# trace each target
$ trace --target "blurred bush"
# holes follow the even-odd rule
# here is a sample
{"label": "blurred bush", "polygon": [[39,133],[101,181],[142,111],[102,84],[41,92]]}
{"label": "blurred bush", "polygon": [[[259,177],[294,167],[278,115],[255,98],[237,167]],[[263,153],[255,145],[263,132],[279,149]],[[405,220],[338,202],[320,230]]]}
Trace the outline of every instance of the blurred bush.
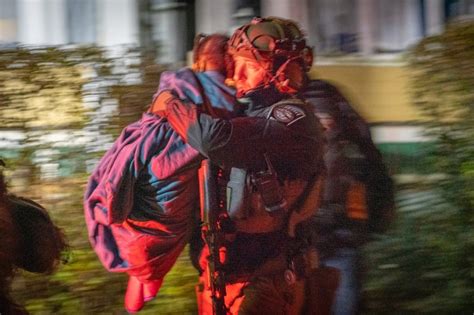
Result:
{"label": "blurred bush", "polygon": [[[433,163],[438,170],[448,175],[440,184],[446,198],[461,209],[472,209],[474,204],[474,72],[474,22],[469,21],[449,25],[444,33],[440,35],[426,38],[410,52],[410,61],[413,71],[412,87],[414,104],[420,108],[426,119],[427,127],[426,134],[436,140],[431,154]],[[464,214],[460,213],[464,220],[472,218],[472,211]]]}
{"label": "blurred bush", "polygon": [[[159,81],[160,74],[167,67],[154,63],[155,55],[136,47],[122,47],[117,50],[109,51],[92,47],[55,47],[43,48],[21,47],[0,50],[0,155],[7,163],[6,173],[10,191],[34,199],[46,207],[54,220],[64,231],[72,248],[67,254],[69,262],[53,275],[49,276],[22,273],[14,280],[13,297],[33,314],[123,314],[123,297],[127,278],[123,274],[109,274],[100,264],[89,244],[83,215],[82,198],[84,188],[91,170],[125,125],[139,118],[144,110],[150,103]],[[158,299],[150,304],[144,314],[191,314],[195,312],[194,286],[198,275],[188,262],[187,253],[183,253],[177,265],[167,277]]]}
{"label": "blurred bush", "polygon": [[398,196],[399,218],[392,232],[367,247],[370,268],[365,289],[367,301],[366,312],[378,314],[470,314],[474,309],[474,208],[474,25],[472,21],[449,25],[443,34],[426,38],[409,52],[409,60],[412,78],[413,102],[423,112],[426,124],[425,133],[435,141],[428,149],[429,160],[436,172],[442,174],[432,186],[417,188]]}

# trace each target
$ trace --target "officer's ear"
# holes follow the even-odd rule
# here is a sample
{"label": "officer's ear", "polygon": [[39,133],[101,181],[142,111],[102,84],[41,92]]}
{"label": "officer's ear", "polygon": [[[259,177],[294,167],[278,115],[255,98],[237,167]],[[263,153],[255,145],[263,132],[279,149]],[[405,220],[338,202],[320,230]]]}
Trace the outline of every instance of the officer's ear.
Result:
{"label": "officer's ear", "polygon": [[304,70],[304,66],[299,61],[293,61],[288,63],[278,70],[279,72],[276,78],[275,86],[281,93],[290,94],[294,94],[301,90],[305,86],[307,78]]}
{"label": "officer's ear", "polygon": [[303,49],[302,54],[303,61],[304,63],[305,71],[307,72],[312,69],[311,68],[313,64],[314,60],[314,53],[312,48],[308,46],[307,46]]}

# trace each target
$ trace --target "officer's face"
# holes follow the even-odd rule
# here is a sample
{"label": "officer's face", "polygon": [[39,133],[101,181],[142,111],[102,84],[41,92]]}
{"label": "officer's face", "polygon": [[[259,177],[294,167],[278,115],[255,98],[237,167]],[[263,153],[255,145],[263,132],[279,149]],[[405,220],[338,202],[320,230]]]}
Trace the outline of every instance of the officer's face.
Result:
{"label": "officer's face", "polygon": [[236,90],[237,90],[237,95],[244,95],[250,91],[263,85],[271,78],[269,70],[271,66],[271,62],[258,62],[254,59],[238,56],[234,58],[234,73],[233,78]]}

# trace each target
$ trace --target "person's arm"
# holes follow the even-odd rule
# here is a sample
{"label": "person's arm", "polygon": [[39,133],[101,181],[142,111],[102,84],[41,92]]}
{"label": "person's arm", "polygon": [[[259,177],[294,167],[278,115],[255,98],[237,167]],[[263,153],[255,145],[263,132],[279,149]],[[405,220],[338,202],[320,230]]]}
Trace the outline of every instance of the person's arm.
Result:
{"label": "person's arm", "polygon": [[236,102],[233,89],[224,85],[224,81],[225,77],[221,74],[216,73],[212,71],[196,73],[187,67],[178,71],[165,71],[160,77],[159,87],[153,97],[152,103],[148,111],[153,114],[156,111],[155,106],[158,102],[159,97],[163,94],[171,93],[184,102],[190,102],[203,109],[203,111],[214,117],[235,117],[240,110],[240,108]]}
{"label": "person's arm", "polygon": [[240,117],[229,120],[213,118],[203,113],[195,106],[183,103],[175,98],[166,98],[167,102],[162,115],[166,117],[171,125],[182,138],[198,151],[218,164],[231,167],[250,168],[260,168],[264,165],[264,152],[270,156],[276,156],[280,159],[292,159],[297,164],[296,160],[310,161],[319,150],[319,139],[302,131],[297,124],[302,124],[304,119],[312,118],[300,110],[301,116],[293,123],[283,123],[276,119],[260,117]]}

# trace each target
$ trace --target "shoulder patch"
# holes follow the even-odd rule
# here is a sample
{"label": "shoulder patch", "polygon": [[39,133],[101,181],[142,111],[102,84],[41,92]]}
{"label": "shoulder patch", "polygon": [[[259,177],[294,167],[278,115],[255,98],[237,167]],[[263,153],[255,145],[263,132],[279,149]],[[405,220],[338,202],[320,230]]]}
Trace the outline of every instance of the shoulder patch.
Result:
{"label": "shoulder patch", "polygon": [[304,110],[297,106],[288,104],[281,104],[283,105],[278,105],[273,108],[270,114],[270,118],[272,118],[278,121],[287,125],[288,126],[307,116]]}

